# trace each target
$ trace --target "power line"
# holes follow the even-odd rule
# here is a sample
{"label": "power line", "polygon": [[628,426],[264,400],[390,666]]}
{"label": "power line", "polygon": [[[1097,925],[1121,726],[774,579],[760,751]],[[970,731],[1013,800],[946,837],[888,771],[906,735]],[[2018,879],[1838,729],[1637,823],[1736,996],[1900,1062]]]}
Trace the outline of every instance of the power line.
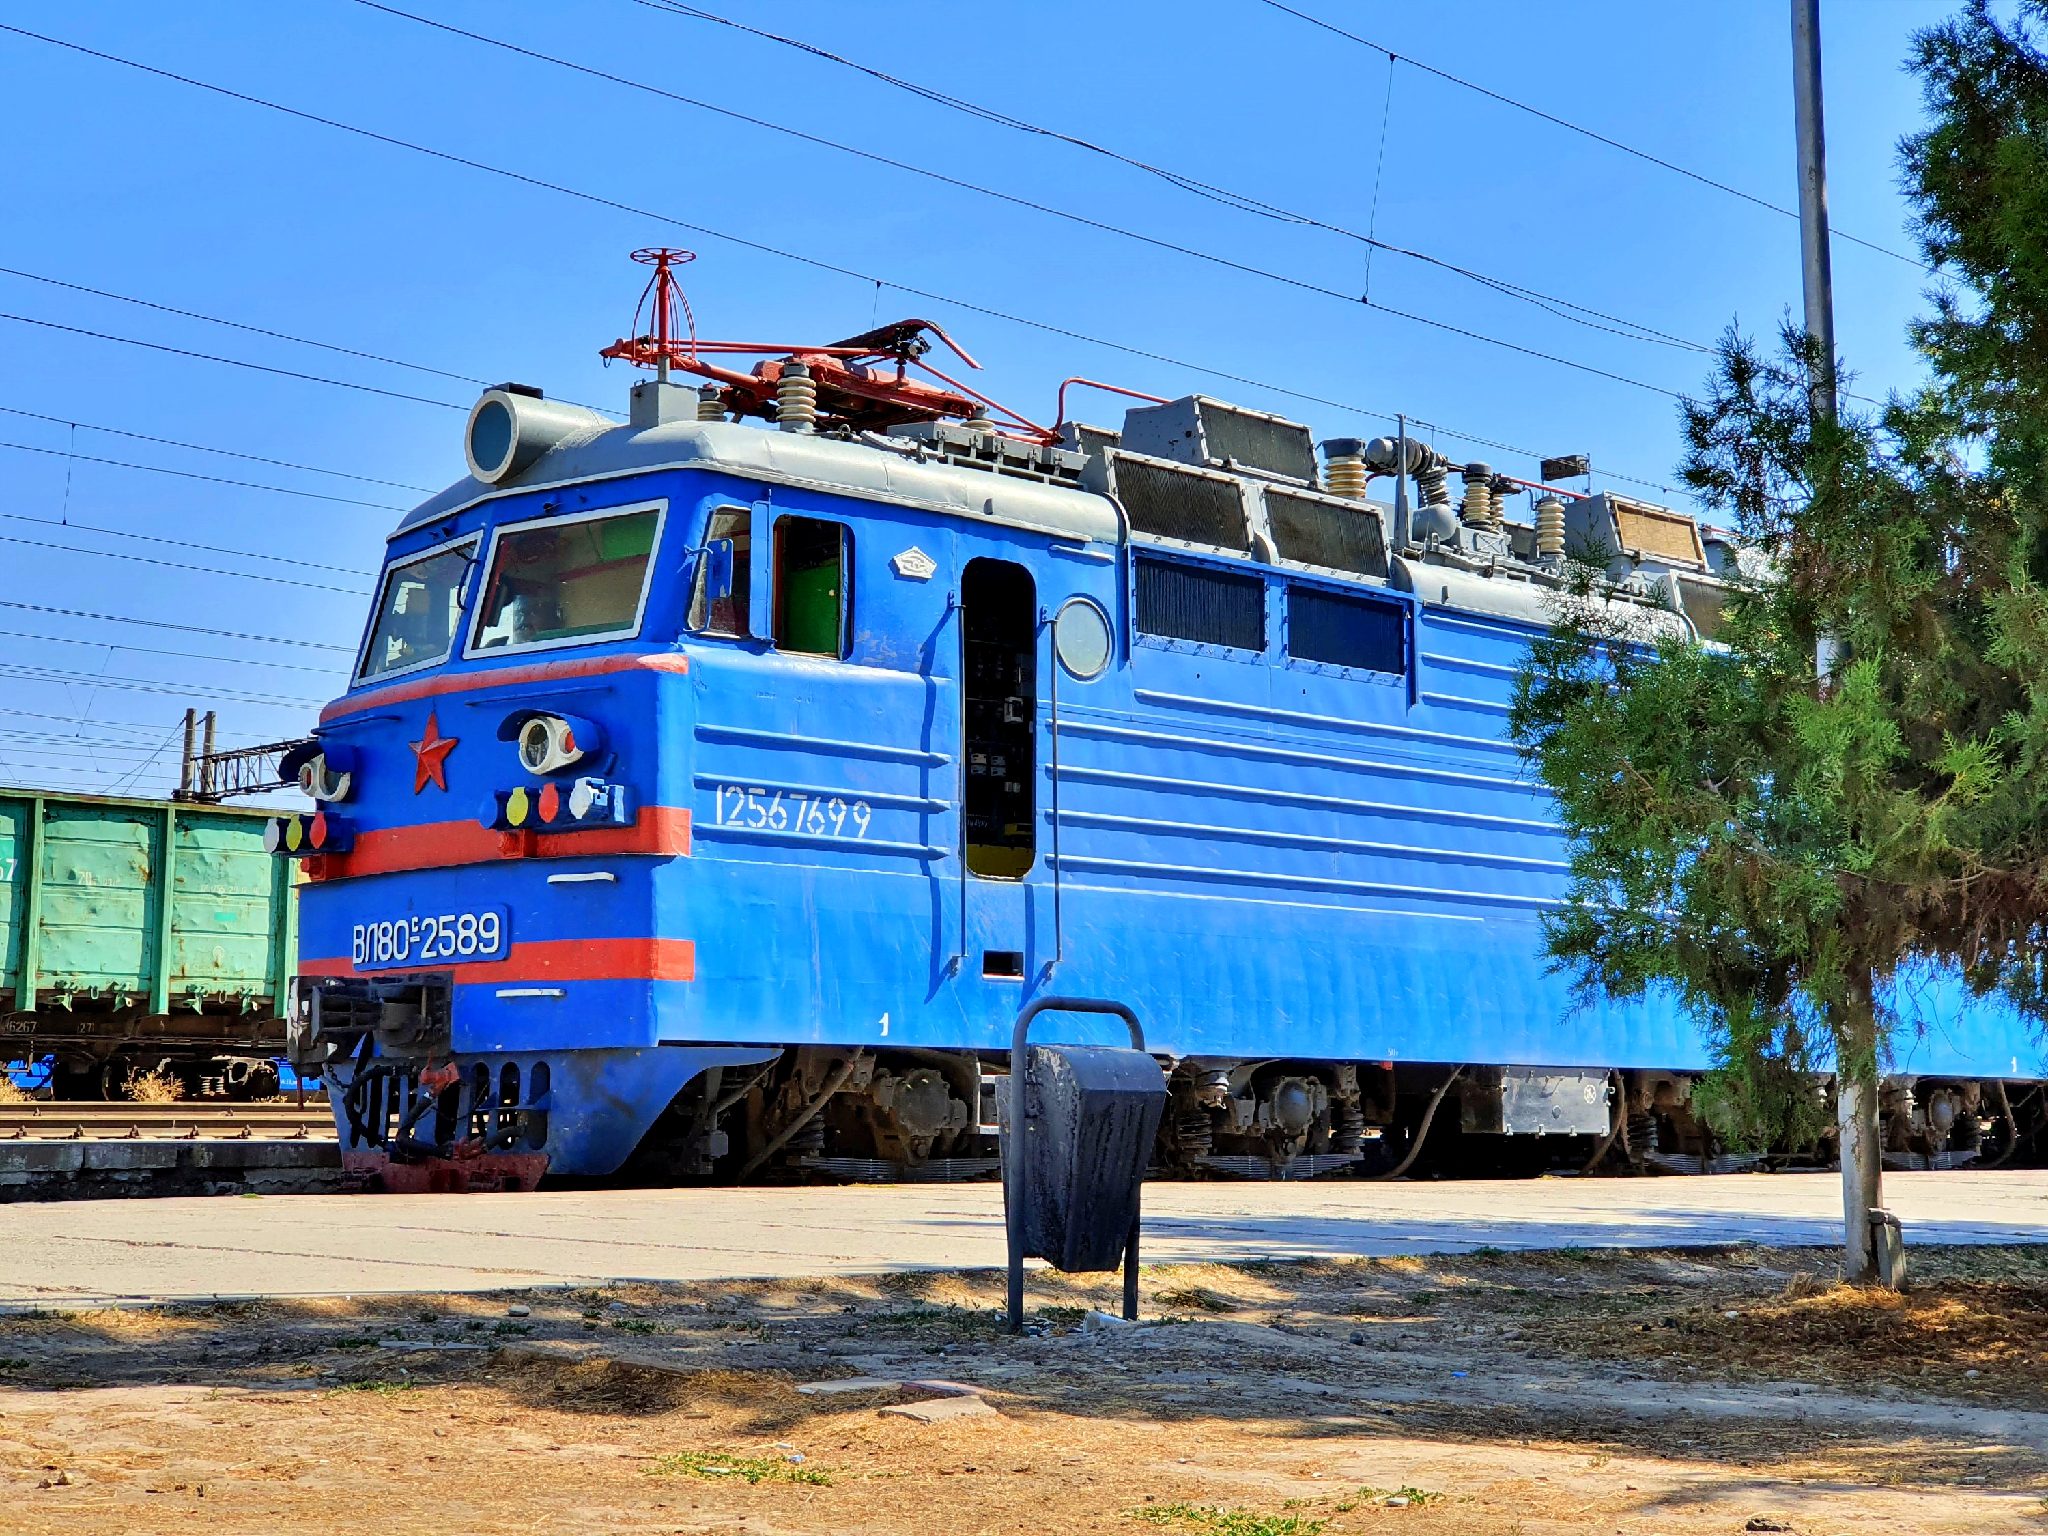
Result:
{"label": "power line", "polygon": [[[1507,106],[1708,187],[1780,215],[1797,219],[1796,211],[1633,146],[1465,78],[1403,54],[1278,0],[1261,0],[1265,4],[1309,24],[1433,76],[1472,91]],[[1832,236],[1928,271],[1934,270],[1910,255],[1831,227]]]}
{"label": "power line", "polygon": [[[1337,301],[1347,306],[1372,309],[1400,319],[1676,399],[1677,392],[1605,369],[1330,287],[1323,284],[1135,230],[742,113],[494,38],[400,11],[371,0],[357,0],[367,7],[543,62],[717,114],[1055,218]],[[1639,334],[1648,328],[1618,329],[1620,324],[1595,327],[1636,340],[1653,340],[1703,352],[1711,350],[1671,338]],[[1509,286],[1431,257],[1417,257],[1505,292]]]}
{"label": "power line", "polygon": [[[466,411],[466,406],[348,381],[117,335],[1,311],[0,319],[22,324],[278,376],[451,410]],[[0,24],[0,30],[16,30]]]}
{"label": "power line", "polygon": [[81,747],[93,750],[72,750],[60,747],[40,745],[33,740],[11,735],[0,739],[0,747],[9,752],[46,757],[84,759],[125,765],[139,759],[146,762],[161,754],[137,744],[125,743],[126,750],[118,752],[103,743],[96,746],[88,740],[81,742]]}
{"label": "power line", "polygon": [[109,623],[115,623],[259,643],[339,652],[352,655],[357,647],[290,637],[277,636],[63,607],[35,604],[12,600],[0,600],[0,608]]}
{"label": "power line", "polygon": [[229,320],[153,301],[128,296],[23,270],[0,266],[0,275],[6,275],[154,310],[159,312],[228,327],[259,335],[471,385],[483,385],[484,380],[386,355],[290,334],[247,323]]}
{"label": "power line", "polygon": [[329,701],[267,695],[241,690],[216,688],[210,685],[202,689],[183,683],[171,683],[160,680],[105,676],[12,663],[0,664],[0,673],[30,681],[113,689],[117,691],[171,694],[185,697],[197,691],[224,700],[286,708],[317,708]]}
{"label": "power line", "polygon": [[[10,731],[4,739],[10,743],[40,743],[53,746],[76,747],[98,747],[126,755],[149,751],[144,742],[117,738],[31,731]],[[149,731],[154,734],[156,727],[152,726]],[[96,725],[100,722],[85,722]]]}
{"label": "power line", "polygon": [[[117,729],[139,731],[153,736],[159,728],[157,724],[96,719],[88,722],[82,722],[72,715],[61,716],[9,707],[0,708],[0,716],[52,721],[75,726],[87,724],[103,730]],[[219,733],[225,739],[257,742],[268,739],[266,736],[244,732]]]}
{"label": "power line", "polygon": [[8,441],[0,441],[0,449],[64,458],[68,460],[153,473],[209,483],[385,511],[403,512],[409,509],[402,506],[229,478],[84,454],[68,449],[55,449]]}
{"label": "power line", "polygon": [[98,550],[1,534],[0,543],[4,543],[61,552],[121,560],[196,573],[216,575],[359,597],[367,595],[367,589],[344,587],[261,573],[237,571],[166,560],[160,558],[116,551]]}
{"label": "power line", "polygon": [[14,639],[92,647],[134,654],[164,656],[201,660],[226,664],[307,673],[331,678],[346,671],[342,663],[324,667],[264,660],[251,657],[227,656],[124,644],[102,640],[59,636],[1,628],[0,634]]}
{"label": "power line", "polygon": [[61,416],[0,405],[0,413],[149,443],[234,458],[255,463],[427,494],[431,494],[433,488],[257,455],[225,448],[147,434],[96,424],[73,421]]}
{"label": "power line", "polygon": [[[101,298],[308,347],[397,367],[480,387],[488,387],[490,381],[377,353],[301,336],[134,296],[122,294],[20,269],[0,267],[0,274]],[[616,416],[618,412],[580,402],[564,401]],[[73,46],[52,38],[38,38],[62,46]],[[108,55],[95,55],[117,62],[130,62]],[[432,404],[446,405],[439,401],[427,401]]]}
{"label": "power line", "polygon": [[152,766],[170,746],[181,726],[173,726],[172,730],[166,734],[156,751],[156,755],[138,765],[127,774],[116,780],[110,788],[110,792],[117,792],[138,780],[145,768]]}
{"label": "power line", "polygon": [[[1025,120],[890,74],[803,40],[757,28],[675,0],[635,0],[641,5],[673,16],[708,21],[797,50],[988,123],[1059,142],[1111,159],[1220,205],[1290,225],[1320,230],[1463,277],[1480,285],[1532,304],[1559,318],[1616,335],[1703,354],[1714,351],[1710,346],[1437,257],[1154,164],[1082,137]],[[356,0],[364,6],[560,66],[1003,200],[1208,260],[1239,264],[1149,237],[749,115],[399,10],[375,0]],[[1427,324],[1435,322],[1372,302],[1366,295],[1336,294],[1340,298]],[[1285,282],[1296,280],[1254,268],[1239,268]]]}
{"label": "power line", "polygon": [[372,576],[378,573],[371,569],[326,564],[294,557],[213,545],[135,531],[13,513],[0,513],[0,519],[69,530],[94,532],[98,534],[195,550],[342,574]]}
{"label": "power line", "polygon": [[[1368,418],[1393,422],[1395,414],[1317,395],[1007,311],[935,291],[887,279],[814,256],[810,256],[458,154],[389,135],[2,22],[0,31],[74,52],[300,120],[643,219],[653,220],[745,249],[917,297],[1133,357]],[[1472,434],[1460,434],[1465,440],[1533,458],[1540,452]],[[1668,490],[1659,483],[1602,469],[1611,478]]]}

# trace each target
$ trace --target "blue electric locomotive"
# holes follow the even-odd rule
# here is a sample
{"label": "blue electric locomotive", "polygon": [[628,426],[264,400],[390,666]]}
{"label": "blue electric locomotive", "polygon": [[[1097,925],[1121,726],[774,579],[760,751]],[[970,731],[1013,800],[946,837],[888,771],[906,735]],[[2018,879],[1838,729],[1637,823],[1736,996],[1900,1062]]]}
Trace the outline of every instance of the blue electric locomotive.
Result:
{"label": "blue electric locomotive", "polygon": [[[1685,1096],[1707,1056],[1695,1028],[1666,1001],[1577,1004],[1543,957],[1539,922],[1565,881],[1561,834],[1502,727],[1516,661],[1554,612],[1566,540],[1605,552],[1608,604],[1642,627],[1713,627],[1733,549],[1683,515],[1602,495],[1571,497],[1462,465],[1408,438],[1325,442],[1322,473],[1305,426],[1198,397],[1132,408],[1121,431],[1034,428],[945,377],[916,379],[935,329],[913,321],[827,348],[740,348],[670,337],[667,261],[653,283],[658,332],[608,350],[660,370],[634,387],[625,425],[515,385],[487,391],[468,421],[469,477],[421,504],[395,532],[353,680],[294,763],[318,810],[273,824],[276,851],[306,860],[293,1049],[328,1078],[350,1163],[426,1188],[611,1173],[628,1163],[659,1175],[811,1168],[855,1177],[990,1169],[996,1079],[1019,1007],[1046,990],[1128,1002],[1171,1067],[1164,1163],[1293,1175],[1397,1162],[1419,1134],[1490,1167],[1611,1136],[1636,1159],[1702,1151]],[[1935,989],[1888,1099],[1894,1153],[1951,1161],[2019,1134],[2001,1080],[2039,1076],[2033,1037],[2007,1014]],[[717,360],[742,349],[777,354],[744,373]],[[1527,523],[1504,514],[1525,488],[1536,501]]]}

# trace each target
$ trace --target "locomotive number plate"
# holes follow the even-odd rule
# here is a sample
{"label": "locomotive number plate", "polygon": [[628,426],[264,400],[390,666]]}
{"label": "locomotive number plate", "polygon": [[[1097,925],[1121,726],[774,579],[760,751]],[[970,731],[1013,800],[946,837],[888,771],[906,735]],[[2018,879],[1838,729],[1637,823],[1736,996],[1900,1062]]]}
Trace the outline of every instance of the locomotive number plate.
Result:
{"label": "locomotive number plate", "polygon": [[356,924],[352,930],[352,963],[358,970],[413,966],[447,962],[487,962],[505,959],[509,952],[509,919],[502,906],[451,913],[401,916],[393,919]]}
{"label": "locomotive number plate", "polygon": [[865,839],[872,819],[872,809],[867,800],[819,793],[731,784],[716,784],[715,791],[715,825],[757,831],[788,832],[822,838]]}

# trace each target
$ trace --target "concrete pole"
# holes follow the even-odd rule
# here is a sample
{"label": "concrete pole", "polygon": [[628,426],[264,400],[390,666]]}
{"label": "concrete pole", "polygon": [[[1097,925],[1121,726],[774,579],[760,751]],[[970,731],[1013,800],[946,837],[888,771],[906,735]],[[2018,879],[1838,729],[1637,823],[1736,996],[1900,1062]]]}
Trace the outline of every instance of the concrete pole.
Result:
{"label": "concrete pole", "polygon": [[190,799],[194,788],[195,756],[195,735],[196,719],[194,710],[189,708],[185,711],[183,723],[183,745],[179,799]]}
{"label": "concrete pole", "polygon": [[1837,410],[1831,262],[1827,208],[1819,13],[1819,0],[1791,0],[1794,53],[1794,83],[1805,327],[1817,344],[1822,364],[1813,381],[1812,406],[1815,417],[1832,422]]}
{"label": "concrete pole", "polygon": [[[1819,355],[1811,387],[1810,407],[1815,422],[1834,422],[1838,409],[1830,243],[1827,210],[1819,0],[1791,0],[1793,68],[1805,326]],[[1867,983],[1852,988],[1854,1017],[1840,1019],[1836,1030],[1838,1126],[1845,1230],[1844,1273],[1851,1283],[1871,1283],[1879,1276],[1869,1212],[1882,1206],[1876,1038],[1873,1000]],[[1816,638],[1816,678],[1823,693],[1828,689],[1839,653],[1835,635],[1824,632]]]}

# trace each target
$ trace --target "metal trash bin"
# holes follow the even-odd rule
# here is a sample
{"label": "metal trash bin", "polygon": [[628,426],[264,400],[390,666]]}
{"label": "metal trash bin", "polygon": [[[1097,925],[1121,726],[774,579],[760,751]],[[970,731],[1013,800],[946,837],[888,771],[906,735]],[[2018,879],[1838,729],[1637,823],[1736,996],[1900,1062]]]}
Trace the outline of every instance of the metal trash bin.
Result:
{"label": "metal trash bin", "polygon": [[[1124,1315],[1135,1319],[1140,1190],[1167,1097],[1164,1073],[1143,1048],[1142,1030],[1128,1007],[1100,1000],[1050,997],[1036,1000],[1021,1013],[1014,1033],[1007,1110],[1002,1145],[1009,1260],[1008,1328],[1015,1333],[1022,1327],[1022,1267],[1025,1256],[1038,1256],[1067,1273],[1125,1269]],[[1029,1046],[1029,1025],[1040,1013],[1055,1012],[1112,1013],[1127,1022],[1135,1048],[1065,1045]]]}

